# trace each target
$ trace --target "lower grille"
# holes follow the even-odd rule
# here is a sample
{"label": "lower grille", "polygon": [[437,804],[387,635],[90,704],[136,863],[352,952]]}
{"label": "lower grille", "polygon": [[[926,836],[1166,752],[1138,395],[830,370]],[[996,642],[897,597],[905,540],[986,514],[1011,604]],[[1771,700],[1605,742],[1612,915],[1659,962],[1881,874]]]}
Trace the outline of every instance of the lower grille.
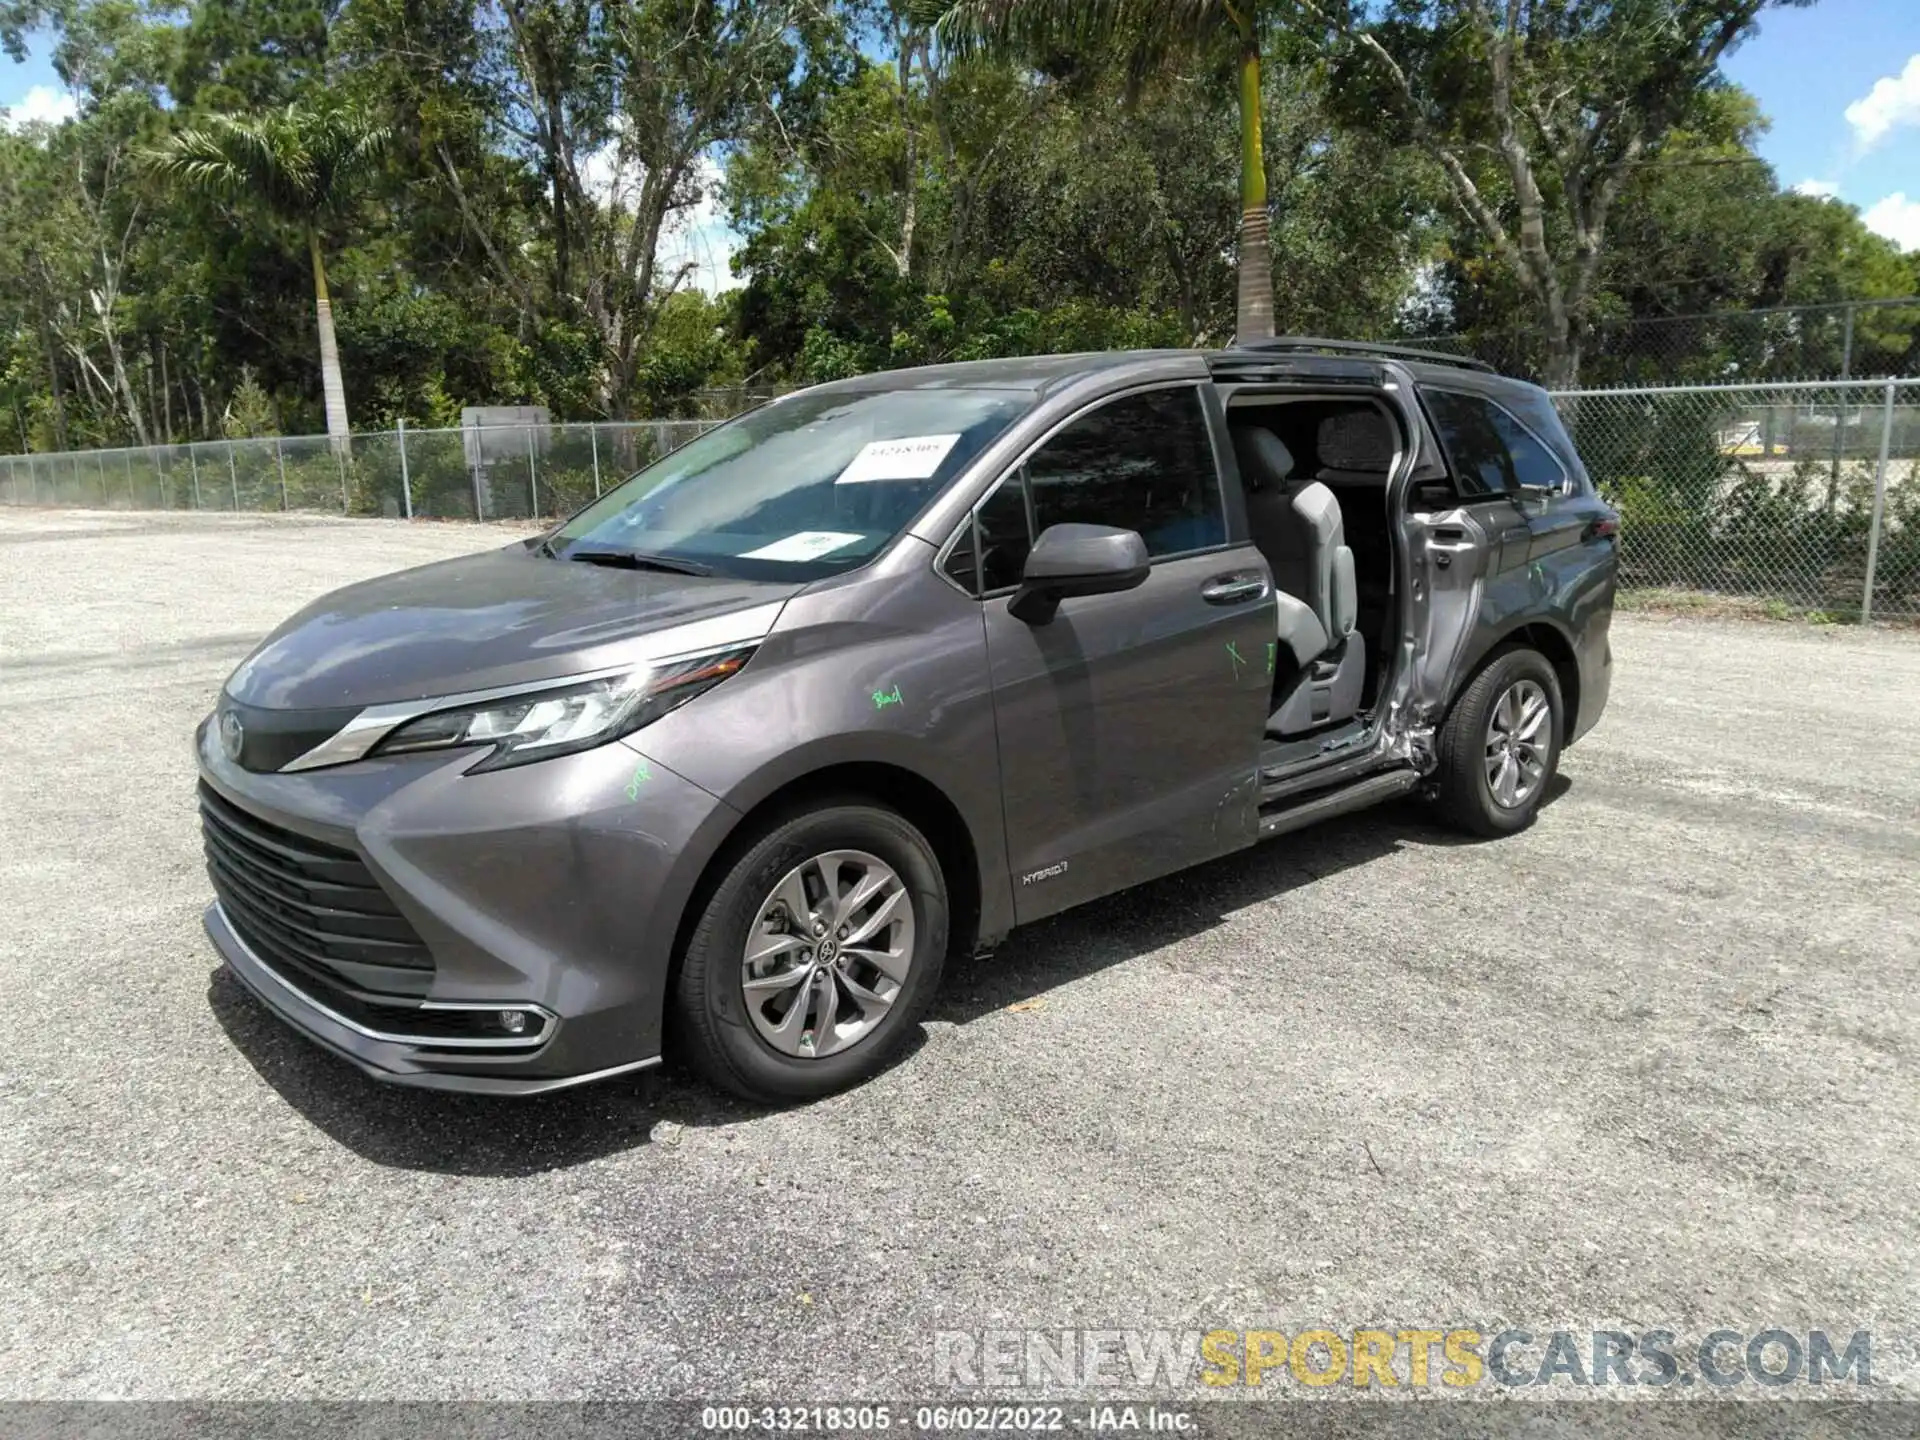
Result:
{"label": "lower grille", "polygon": [[262,960],[292,978],[400,997],[425,996],[433,979],[433,960],[420,937],[357,855],[272,825],[235,806],[203,783],[199,791],[205,853],[210,878],[230,924]]}

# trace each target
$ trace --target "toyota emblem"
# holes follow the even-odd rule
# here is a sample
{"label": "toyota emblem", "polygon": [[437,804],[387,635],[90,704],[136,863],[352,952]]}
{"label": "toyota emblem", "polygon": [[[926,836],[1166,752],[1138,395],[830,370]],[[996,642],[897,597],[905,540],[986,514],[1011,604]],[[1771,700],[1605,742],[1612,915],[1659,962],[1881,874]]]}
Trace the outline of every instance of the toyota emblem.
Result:
{"label": "toyota emblem", "polygon": [[244,728],[240,717],[232,709],[222,713],[219,720],[219,732],[221,747],[226,757],[237,764],[240,759],[244,741]]}

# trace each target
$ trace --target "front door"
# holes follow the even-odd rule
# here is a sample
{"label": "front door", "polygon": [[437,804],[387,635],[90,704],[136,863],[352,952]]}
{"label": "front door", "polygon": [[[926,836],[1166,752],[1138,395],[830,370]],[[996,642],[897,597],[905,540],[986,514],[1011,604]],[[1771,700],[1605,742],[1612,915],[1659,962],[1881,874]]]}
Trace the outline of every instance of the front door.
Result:
{"label": "front door", "polygon": [[[985,627],[999,742],[1007,837],[1018,918],[1022,923],[1251,843],[1257,836],[1257,768],[1274,667],[1275,611],[1266,565],[1249,543],[1230,543],[1219,472],[1197,389],[1190,384],[1141,391],[1102,403],[1053,433],[976,510]],[[1052,524],[1096,522],[1140,532],[1154,563],[1147,581],[1131,592],[1066,599],[1046,624],[1030,625],[1011,614],[1006,601],[1032,540]]]}

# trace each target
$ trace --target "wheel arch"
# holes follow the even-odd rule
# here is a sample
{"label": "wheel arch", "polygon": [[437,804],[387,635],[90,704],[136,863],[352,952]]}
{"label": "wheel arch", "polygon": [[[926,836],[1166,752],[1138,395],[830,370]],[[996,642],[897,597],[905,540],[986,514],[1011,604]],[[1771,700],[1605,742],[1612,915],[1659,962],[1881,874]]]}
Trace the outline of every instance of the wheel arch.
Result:
{"label": "wheel arch", "polygon": [[675,931],[665,995],[672,993],[687,942],[713,892],[742,849],[751,843],[773,817],[805,808],[811,802],[832,798],[860,798],[901,814],[927,837],[940,863],[949,891],[949,957],[970,955],[981,935],[984,910],[989,907],[981,846],[957,804],[941,787],[915,769],[887,761],[868,759],[825,764],[779,783],[744,808],[710,853],[682,905]]}
{"label": "wheel arch", "polygon": [[1556,624],[1547,620],[1536,619],[1506,630],[1482,649],[1462,671],[1448,699],[1448,713],[1496,654],[1517,644],[1536,650],[1546,659],[1554,671],[1561,694],[1563,713],[1563,747],[1577,733],[1581,695],[1581,683],[1577,654],[1570,636]]}

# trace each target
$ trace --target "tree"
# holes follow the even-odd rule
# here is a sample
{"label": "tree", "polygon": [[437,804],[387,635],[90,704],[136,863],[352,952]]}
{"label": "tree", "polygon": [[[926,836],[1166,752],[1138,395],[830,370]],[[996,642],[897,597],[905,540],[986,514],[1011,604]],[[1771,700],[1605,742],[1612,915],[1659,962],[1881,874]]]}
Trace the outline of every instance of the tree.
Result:
{"label": "tree", "polygon": [[1811,0],[1392,0],[1378,11],[1337,0],[1296,0],[1341,40],[1347,62],[1335,83],[1352,123],[1378,128],[1384,119],[1438,161],[1462,214],[1488,243],[1526,295],[1544,339],[1546,381],[1560,385],[1576,383],[1590,306],[1606,252],[1609,220],[1622,188],[1639,168],[1661,162],[1665,141],[1718,85],[1717,64],[1769,4],[1806,4]]}
{"label": "tree", "polygon": [[1112,54],[1136,80],[1166,69],[1180,58],[1213,56],[1230,46],[1235,62],[1240,139],[1240,214],[1237,254],[1237,334],[1241,342],[1271,337],[1274,332],[1272,255],[1262,125],[1261,46],[1259,0],[958,0],[940,20],[938,34],[958,47],[1012,51],[1032,57],[1049,57],[1063,50]]}
{"label": "tree", "polygon": [[403,135],[425,141],[424,155],[493,276],[518,309],[517,342],[571,356],[581,335],[598,349],[581,375],[596,413],[624,419],[640,399],[650,335],[666,303],[698,269],[662,252],[679,218],[719,186],[718,153],[741,139],[758,111],[781,104],[808,38],[829,8],[828,0],[665,0],[638,6],[607,0],[505,0],[495,7],[468,0],[372,0],[344,21],[357,60],[372,74]]}
{"label": "tree", "polygon": [[311,263],[327,429],[336,444],[344,443],[349,426],[322,244],[323,227],[348,209],[388,141],[388,131],[353,109],[327,100],[314,103],[297,102],[252,116],[212,115],[174,135],[148,157],[155,171],[198,197],[236,204],[259,203],[280,220],[302,231]]}

